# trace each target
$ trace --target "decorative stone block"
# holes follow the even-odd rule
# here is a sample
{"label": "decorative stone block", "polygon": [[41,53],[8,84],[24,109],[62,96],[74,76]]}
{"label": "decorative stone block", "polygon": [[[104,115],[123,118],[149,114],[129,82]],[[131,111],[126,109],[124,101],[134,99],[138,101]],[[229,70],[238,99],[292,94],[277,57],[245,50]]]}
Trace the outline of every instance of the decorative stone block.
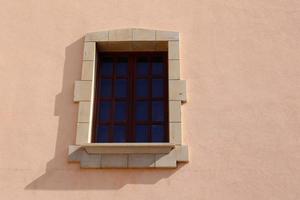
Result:
{"label": "decorative stone block", "polygon": [[80,163],[80,167],[83,168],[100,168],[101,164],[101,155],[99,154],[89,154],[85,152],[83,152],[81,158]]}
{"label": "decorative stone block", "polygon": [[179,34],[178,32],[162,31],[158,31],[157,29],[156,34],[156,40],[179,40]]}
{"label": "decorative stone block", "polygon": [[75,81],[74,96],[74,100],[75,102],[82,101],[91,101],[92,82],[93,81]]}
{"label": "decorative stone block", "polygon": [[91,102],[79,102],[78,118],[78,122],[89,122],[90,120],[90,108]]}
{"label": "decorative stone block", "polygon": [[151,40],[154,41],[155,39],[155,30],[139,29],[133,29],[133,40],[138,41],[136,40],[143,41]]}
{"label": "decorative stone block", "polygon": [[186,102],[186,81],[184,80],[169,80],[169,100],[179,100],[183,102]]}
{"label": "decorative stone block", "polygon": [[174,122],[170,123],[169,124],[169,131],[170,139],[170,143],[174,144],[179,145],[182,143],[181,125],[180,121],[178,124],[178,122],[172,123]]}
{"label": "decorative stone block", "polygon": [[89,123],[77,123],[77,129],[76,140],[76,144],[79,145],[91,142],[89,140]]}
{"label": "decorative stone block", "polygon": [[176,156],[176,160],[179,162],[187,162],[189,161],[188,146],[186,145],[179,145],[181,146],[176,146],[174,150],[175,150]]}
{"label": "decorative stone block", "polygon": [[109,31],[109,41],[131,41],[133,38],[133,30],[131,29],[123,29],[119,30],[115,30]]}
{"label": "decorative stone block", "polygon": [[84,45],[84,51],[83,60],[95,60],[96,52],[96,47],[95,42],[85,42]]}
{"label": "decorative stone block", "polygon": [[151,168],[155,167],[155,154],[129,154],[128,161],[128,167],[131,168]]}
{"label": "decorative stone block", "polygon": [[95,32],[86,34],[85,39],[86,42],[91,41],[99,42],[100,41],[108,41],[108,31],[104,31],[100,32]]}
{"label": "decorative stone block", "polygon": [[68,150],[68,161],[71,162],[79,162],[81,158],[82,153],[84,150],[84,149],[80,147],[82,146],[74,145],[69,145]]}
{"label": "decorative stone block", "polygon": [[181,101],[169,101],[169,122],[181,122]]}
{"label": "decorative stone block", "polygon": [[180,59],[179,52],[179,41],[168,41],[168,58],[171,59]]}
{"label": "decorative stone block", "polygon": [[168,73],[169,79],[173,79],[177,80],[180,79],[180,60],[176,59],[171,59],[169,60],[168,61]]}
{"label": "decorative stone block", "polygon": [[126,154],[102,154],[101,165],[102,168],[127,168],[128,166],[128,155]]}
{"label": "decorative stone block", "polygon": [[176,155],[174,150],[173,149],[170,153],[166,154],[156,154],[155,157],[156,160],[155,165],[156,168],[174,168],[178,165],[175,164],[177,164],[176,159]]}
{"label": "decorative stone block", "polygon": [[95,61],[83,61],[82,68],[81,80],[92,80],[94,75],[94,73]]}

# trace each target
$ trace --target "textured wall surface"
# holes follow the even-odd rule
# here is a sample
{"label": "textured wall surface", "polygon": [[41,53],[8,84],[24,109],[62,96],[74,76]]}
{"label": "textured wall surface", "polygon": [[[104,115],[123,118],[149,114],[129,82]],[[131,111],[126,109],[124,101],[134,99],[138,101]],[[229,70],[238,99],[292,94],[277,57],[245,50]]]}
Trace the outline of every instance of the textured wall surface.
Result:
{"label": "textured wall surface", "polygon": [[[133,0],[91,0],[87,1],[71,0],[26,0],[20,1],[0,0],[0,140],[0,199],[7,200],[26,199],[30,200],[41,199],[131,199],[220,200],[270,200],[300,200],[300,33],[300,2],[296,0],[189,0],[175,1],[153,0],[149,1]],[[180,164],[179,168],[172,170],[116,170],[79,170],[79,164],[67,164],[67,146],[75,142],[76,116],[78,105],[72,102],[74,81],[80,79],[83,42],[82,37],[88,32],[133,27],[176,31],[180,32],[181,58],[181,78],[187,80],[188,92],[188,103],[183,106],[183,142],[190,146],[190,164]]]}

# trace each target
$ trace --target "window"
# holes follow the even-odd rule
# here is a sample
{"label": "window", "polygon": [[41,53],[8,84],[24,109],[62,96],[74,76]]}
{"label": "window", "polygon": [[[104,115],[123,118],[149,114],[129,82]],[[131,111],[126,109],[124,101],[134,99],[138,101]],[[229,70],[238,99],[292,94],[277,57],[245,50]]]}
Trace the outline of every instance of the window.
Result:
{"label": "window", "polygon": [[75,145],[69,145],[69,161],[80,162],[81,168],[173,168],[177,166],[177,162],[188,162],[188,146],[182,144],[181,117],[181,106],[186,100],[186,82],[180,79],[179,34],[175,32],[140,29],[123,29],[116,30],[88,33],[85,37],[83,55],[81,80],[75,81],[74,96],[74,101],[79,103],[76,138]]}
{"label": "window", "polygon": [[93,135],[93,142],[98,143],[115,143],[134,142],[138,143],[159,142],[168,142],[168,80],[167,57],[166,52],[145,52],[141,53],[133,52],[125,53],[103,53],[98,55],[98,66],[96,72],[96,80],[95,101]]}

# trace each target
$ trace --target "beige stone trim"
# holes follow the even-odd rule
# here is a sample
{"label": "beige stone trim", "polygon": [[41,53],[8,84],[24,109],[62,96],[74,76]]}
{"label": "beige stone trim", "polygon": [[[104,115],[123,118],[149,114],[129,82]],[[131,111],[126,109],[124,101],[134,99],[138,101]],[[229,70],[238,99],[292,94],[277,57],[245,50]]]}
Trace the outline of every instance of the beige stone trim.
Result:
{"label": "beige stone trim", "polygon": [[81,80],[92,80],[93,78],[93,72],[95,65],[95,61],[93,60],[91,61],[83,61],[82,67],[82,71]]}
{"label": "beige stone trim", "polygon": [[92,103],[88,102],[79,102],[78,118],[78,122],[89,122],[90,120],[90,104]]}
{"label": "beige stone trim", "polygon": [[181,122],[181,101],[169,101],[169,122]]}
{"label": "beige stone trim", "polygon": [[179,34],[178,32],[164,31],[156,31],[156,40],[163,40],[168,41],[175,40],[179,40]]}
{"label": "beige stone trim", "polygon": [[138,41],[149,41],[147,40],[153,41],[155,40],[156,32],[155,30],[139,29],[133,29],[133,40]]}
{"label": "beige stone trim", "polygon": [[100,153],[95,154],[91,154],[87,152],[81,146],[71,145],[69,147],[69,159],[68,157],[69,162],[80,162],[81,168],[174,168],[177,166],[177,162],[188,162],[188,147],[185,145],[177,145],[171,152],[164,154],[154,154],[156,153],[148,154],[98,154]]}
{"label": "beige stone trim", "polygon": [[76,140],[76,144],[79,145],[83,144],[88,143],[90,142],[89,137],[89,123],[84,122],[82,123],[77,123],[77,129]]}
{"label": "beige stone trim", "polygon": [[170,123],[169,124],[169,139],[171,144],[181,145],[182,141],[182,137],[181,130],[182,132],[182,127],[180,122],[172,122]]}
{"label": "beige stone trim", "polygon": [[89,153],[93,153],[112,154],[110,153],[119,154],[127,154],[131,153],[135,154],[156,153],[169,153],[175,146],[174,144],[168,143],[89,143],[80,145]]}
{"label": "beige stone trim", "polygon": [[121,29],[119,30],[113,30],[109,31],[109,41],[129,41],[133,39],[133,29]]}
{"label": "beige stone trim", "polygon": [[155,166],[155,154],[129,154],[128,161],[128,168],[154,168]]}
{"label": "beige stone trim", "polygon": [[74,94],[74,100],[75,102],[84,101],[91,101],[92,84],[92,81],[75,81]]}
{"label": "beige stone trim", "polygon": [[184,102],[186,102],[186,81],[184,80],[169,80],[169,100],[176,100]]}
{"label": "beige stone trim", "polygon": [[175,168],[177,166],[176,155],[175,151],[171,151],[170,153],[166,154],[156,154],[155,157],[156,162],[155,163],[155,167],[162,168]]}
{"label": "beige stone trim", "polygon": [[84,45],[83,60],[95,60],[96,52],[96,43],[94,42],[85,42]]}
{"label": "beige stone trim", "polygon": [[180,78],[180,60],[178,59],[169,59],[168,62],[168,72],[169,80],[179,80]]}
{"label": "beige stone trim", "polygon": [[[69,145],[69,162],[79,162],[82,168],[175,168],[178,162],[188,162],[188,150],[187,146],[183,146],[181,137],[182,133],[181,126],[181,102],[186,102],[186,82],[180,79],[179,33],[175,32],[154,30],[140,29],[133,29],[128,29],[114,30],[90,33],[86,34],[85,38],[83,54],[82,73],[81,80],[75,82],[74,93],[74,101],[79,103],[77,128],[76,145]],[[96,144],[91,143],[93,109],[94,101],[95,73],[97,62],[96,51],[100,52],[111,51],[163,51],[168,52],[169,88],[169,128],[170,132],[169,143],[158,144],[154,143],[144,145],[135,143],[133,145],[128,143],[120,144]]]}
{"label": "beige stone trim", "polygon": [[101,157],[101,168],[127,168],[128,166],[128,155],[126,154],[102,154]]}
{"label": "beige stone trim", "polygon": [[101,32],[95,32],[86,34],[85,39],[86,42],[92,41],[97,42],[104,41],[108,41],[109,34],[108,31],[103,31]]}
{"label": "beige stone trim", "polygon": [[168,41],[168,58],[171,59],[180,59],[179,52],[179,41]]}

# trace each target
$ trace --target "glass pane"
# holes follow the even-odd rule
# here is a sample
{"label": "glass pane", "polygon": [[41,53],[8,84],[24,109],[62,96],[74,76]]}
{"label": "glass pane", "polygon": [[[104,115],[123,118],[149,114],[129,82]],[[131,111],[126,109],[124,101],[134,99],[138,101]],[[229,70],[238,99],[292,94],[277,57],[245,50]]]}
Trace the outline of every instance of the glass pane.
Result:
{"label": "glass pane", "polygon": [[114,129],[114,142],[126,142],[126,126],[122,126],[118,125],[119,126],[115,126]]}
{"label": "glass pane", "polygon": [[128,89],[128,83],[127,79],[117,79],[116,82],[116,92],[115,90],[116,94],[115,93],[116,97],[127,97]]}
{"label": "glass pane", "polygon": [[100,72],[101,74],[101,76],[107,76],[111,77],[113,73],[113,59],[110,57],[104,57],[102,63]]}
{"label": "glass pane", "polygon": [[163,79],[153,79],[152,82],[152,96],[155,97],[163,97],[164,95],[164,83]]}
{"label": "glass pane", "polygon": [[118,121],[123,121],[127,120],[127,110],[128,104],[125,102],[116,102],[115,107],[115,120]]}
{"label": "glass pane", "polygon": [[98,126],[96,131],[97,139],[96,137],[96,142],[108,142],[109,140],[109,126]]}
{"label": "glass pane", "polygon": [[146,57],[141,57],[138,59],[136,72],[137,76],[146,76],[148,75],[148,71],[149,65],[148,58]]}
{"label": "glass pane", "polygon": [[100,120],[106,121],[110,120],[111,106],[111,102],[101,102],[100,107]]}
{"label": "glass pane", "polygon": [[128,58],[126,57],[122,57],[118,59],[118,63],[116,65],[116,76],[118,77],[123,76],[123,77],[128,75]]}
{"label": "glass pane", "polygon": [[136,83],[136,96],[139,97],[147,97],[148,95],[148,80],[146,79],[138,79]]}
{"label": "glass pane", "polygon": [[162,57],[157,57],[159,58],[154,58],[154,60],[152,64],[152,74],[155,75],[160,75],[160,76],[164,74],[164,65]]}
{"label": "glass pane", "polygon": [[135,138],[136,142],[148,142],[148,127],[144,125],[137,125],[135,131]]}
{"label": "glass pane", "polygon": [[164,102],[162,101],[153,101],[152,104],[152,120],[155,121],[164,121]]}
{"label": "glass pane", "polygon": [[164,142],[164,126],[160,125],[152,125],[152,142]]}
{"label": "glass pane", "polygon": [[136,103],[136,120],[139,121],[144,121],[148,120],[148,104],[150,104],[146,101],[139,101],[137,102]]}
{"label": "glass pane", "polygon": [[102,78],[101,83],[100,87],[101,89],[100,93],[102,97],[111,97],[112,93],[112,80],[110,79],[103,79]]}

